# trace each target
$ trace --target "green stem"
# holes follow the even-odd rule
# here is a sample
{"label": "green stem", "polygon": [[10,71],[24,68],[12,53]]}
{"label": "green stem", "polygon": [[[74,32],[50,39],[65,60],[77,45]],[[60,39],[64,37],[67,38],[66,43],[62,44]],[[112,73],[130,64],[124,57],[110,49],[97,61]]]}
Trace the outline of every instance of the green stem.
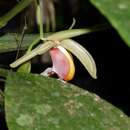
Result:
{"label": "green stem", "polygon": [[74,18],[73,17],[73,21],[70,27],[69,26],[69,30],[70,30],[74,27],[76,23],[76,19]]}
{"label": "green stem", "polygon": [[4,27],[8,22],[9,21],[20,12],[30,4],[33,0],[23,0],[21,1],[12,9],[4,15],[5,16],[0,17],[0,28]]}
{"label": "green stem", "polygon": [[4,92],[0,89],[0,104],[4,103],[2,102],[1,101],[3,101],[4,96]]}
{"label": "green stem", "polygon": [[41,41],[43,38],[43,20],[42,22],[43,18],[42,20],[42,14],[40,6],[39,2],[37,5],[37,20],[39,28],[40,36]]}
{"label": "green stem", "polygon": [[25,32],[27,28],[26,18],[25,20],[25,25],[22,31],[21,35],[20,42],[18,42],[17,53],[16,54],[16,58],[14,59],[17,59],[19,55],[20,49],[24,38]]}
{"label": "green stem", "polygon": [[27,52],[27,53],[31,51],[36,44],[40,41],[40,38],[38,36],[31,44],[28,49]]}

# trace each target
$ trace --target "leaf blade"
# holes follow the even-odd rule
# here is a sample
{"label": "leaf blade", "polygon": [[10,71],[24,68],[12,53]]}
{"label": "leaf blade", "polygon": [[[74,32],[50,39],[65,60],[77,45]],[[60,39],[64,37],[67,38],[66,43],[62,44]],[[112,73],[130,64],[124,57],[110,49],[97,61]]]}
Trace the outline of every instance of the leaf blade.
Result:
{"label": "leaf blade", "polygon": [[130,130],[130,119],[122,112],[118,109],[107,102],[103,100],[98,96],[80,88],[71,84],[61,82],[53,78],[44,77],[39,75],[30,74],[16,73],[9,73],[6,84],[5,91],[5,110],[6,120],[9,130],[35,130],[33,129],[42,130],[72,130],[108,130],[112,129],[119,130]]}
{"label": "leaf blade", "polygon": [[96,8],[98,8],[102,14],[106,17],[115,29],[116,29],[119,34],[129,47],[130,47],[130,36],[129,38],[130,31],[129,26],[130,28],[130,1],[128,0],[113,0],[115,1],[111,0],[90,0],[92,4],[96,6]]}

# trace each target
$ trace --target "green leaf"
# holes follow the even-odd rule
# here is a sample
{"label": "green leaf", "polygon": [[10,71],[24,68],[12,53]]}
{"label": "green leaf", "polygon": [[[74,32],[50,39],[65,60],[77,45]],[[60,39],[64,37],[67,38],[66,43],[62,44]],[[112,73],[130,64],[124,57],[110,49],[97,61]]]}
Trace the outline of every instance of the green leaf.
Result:
{"label": "green leaf", "polygon": [[130,5],[130,0],[90,0],[101,12],[103,14],[107,17],[109,21],[118,32],[120,35],[128,45],[130,48],[130,7],[129,9]]}
{"label": "green leaf", "polygon": [[68,83],[64,83],[56,79],[45,77],[39,75],[18,73],[10,73],[8,76],[5,89],[5,104],[6,120],[9,130],[130,130],[130,120],[125,114],[115,107],[103,100],[98,96],[82,89],[78,87]]}
{"label": "green leaf", "polygon": [[[18,44],[16,40],[17,38],[16,39],[16,34],[7,34],[5,35],[4,35],[0,37],[0,53],[9,52],[18,50],[17,49]],[[21,43],[21,48],[19,49],[23,50],[27,49],[30,44],[35,40],[39,38],[39,35],[27,34],[29,35],[26,35],[24,36],[22,44]]]}
{"label": "green leaf", "polygon": [[30,4],[33,0],[22,0],[15,6],[13,7],[15,8],[13,8],[3,16],[1,17],[0,18],[0,28],[4,27],[11,19],[19,13]]}
{"label": "green leaf", "polygon": [[3,78],[7,77],[7,76],[9,72],[9,70],[1,68],[0,69],[0,77],[5,77]]}

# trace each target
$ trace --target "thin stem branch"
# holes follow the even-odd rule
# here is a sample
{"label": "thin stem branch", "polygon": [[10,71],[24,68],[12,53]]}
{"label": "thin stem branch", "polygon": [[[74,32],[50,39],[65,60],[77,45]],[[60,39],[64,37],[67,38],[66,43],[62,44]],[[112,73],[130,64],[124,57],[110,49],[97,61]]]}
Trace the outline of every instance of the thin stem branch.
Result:
{"label": "thin stem branch", "polygon": [[40,39],[43,40],[43,33],[44,35],[43,30],[43,18],[41,17],[43,17],[40,5],[40,2],[41,1],[37,2],[37,20],[39,28],[40,35]]}

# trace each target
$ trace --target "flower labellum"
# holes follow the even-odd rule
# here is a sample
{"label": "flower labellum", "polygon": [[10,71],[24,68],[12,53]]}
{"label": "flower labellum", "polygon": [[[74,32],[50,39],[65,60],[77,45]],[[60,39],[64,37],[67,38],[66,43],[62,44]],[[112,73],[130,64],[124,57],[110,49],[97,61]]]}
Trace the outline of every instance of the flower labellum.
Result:
{"label": "flower labellum", "polygon": [[57,46],[59,47],[55,47],[50,50],[50,53],[53,65],[52,70],[54,72],[58,75],[59,78],[64,80],[67,81],[71,80],[74,76],[75,72],[75,68],[72,56],[71,55],[66,49],[61,46]]}

